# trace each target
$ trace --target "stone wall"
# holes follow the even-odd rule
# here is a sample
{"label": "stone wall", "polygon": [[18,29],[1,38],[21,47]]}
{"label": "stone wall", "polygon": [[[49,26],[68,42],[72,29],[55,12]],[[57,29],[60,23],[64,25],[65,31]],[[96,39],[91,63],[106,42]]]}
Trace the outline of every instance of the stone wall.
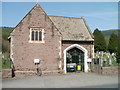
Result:
{"label": "stone wall", "polygon": [[117,75],[119,73],[120,75],[120,68],[116,67],[102,67],[102,74],[105,75]]}
{"label": "stone wall", "polygon": [[[42,9],[39,5],[36,5],[26,16],[26,17],[22,19],[22,20],[16,27],[11,34],[11,55],[10,55],[13,62],[14,67],[16,71],[36,71],[36,66],[33,61],[35,59],[40,59],[41,61],[37,68],[39,68],[43,71],[47,71],[56,70],[58,69],[58,65],[59,61],[57,60],[60,56],[60,38],[60,34],[56,27],[55,27],[53,23]],[[34,28],[32,27],[38,27],[44,29],[44,43],[33,43],[29,42],[30,40],[30,28]]]}
{"label": "stone wall", "polygon": [[39,76],[52,75],[59,74],[63,74],[63,70],[59,71],[61,70],[56,70],[52,71],[42,71],[40,75],[40,73],[38,74],[37,75],[36,71],[17,71],[13,72],[16,74],[14,75],[18,77],[23,76]]}
{"label": "stone wall", "polygon": [[[81,46],[87,50],[87,57],[86,57],[87,59],[89,58],[89,59],[92,59],[94,57],[94,46],[92,41],[62,41],[62,68],[64,68],[64,50],[72,45],[77,44]],[[89,63],[89,66],[90,66],[90,63]],[[90,67],[89,67],[89,70],[90,70]],[[85,57],[84,58],[85,58]]]}
{"label": "stone wall", "polygon": [[94,52],[94,50],[93,52],[94,48],[92,40],[91,42],[86,42],[88,41],[84,42],[86,41],[78,41],[80,42],[76,41],[63,41],[62,44],[62,58],[64,56],[63,53],[66,48],[74,44],[76,44],[80,45],[85,48],[88,52],[88,58],[94,58],[94,54],[93,56]]}
{"label": "stone wall", "polygon": [[2,69],[2,77],[5,78],[12,78],[14,76],[13,73],[12,69]]}

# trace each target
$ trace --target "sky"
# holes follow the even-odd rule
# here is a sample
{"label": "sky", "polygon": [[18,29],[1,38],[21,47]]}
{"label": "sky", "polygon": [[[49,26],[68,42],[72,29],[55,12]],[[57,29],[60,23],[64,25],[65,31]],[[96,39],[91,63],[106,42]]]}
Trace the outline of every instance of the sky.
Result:
{"label": "sky", "polygon": [[[102,31],[103,30],[113,29],[117,29],[118,27],[118,3],[116,2],[41,2],[39,3],[45,12],[49,15],[58,16],[73,17],[77,18],[81,18],[81,16],[84,16],[85,19],[92,32],[97,28]],[[36,3],[34,2],[2,2],[2,26],[11,27],[15,27],[26,14],[33,8]]]}

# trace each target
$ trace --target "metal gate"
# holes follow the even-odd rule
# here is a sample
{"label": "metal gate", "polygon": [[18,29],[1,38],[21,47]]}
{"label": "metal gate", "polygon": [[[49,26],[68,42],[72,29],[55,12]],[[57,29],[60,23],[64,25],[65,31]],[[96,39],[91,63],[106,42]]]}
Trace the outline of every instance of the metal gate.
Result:
{"label": "metal gate", "polygon": [[95,58],[91,61],[93,61],[92,64],[92,72],[99,73],[100,75],[102,70],[101,63],[101,59],[99,58]]}
{"label": "metal gate", "polygon": [[65,63],[67,63],[66,68],[67,68],[67,72],[78,72],[82,71],[83,73],[84,69],[84,52],[81,50],[77,48],[72,48],[74,49],[69,49],[71,50],[67,51],[67,57],[66,58],[67,62]]}

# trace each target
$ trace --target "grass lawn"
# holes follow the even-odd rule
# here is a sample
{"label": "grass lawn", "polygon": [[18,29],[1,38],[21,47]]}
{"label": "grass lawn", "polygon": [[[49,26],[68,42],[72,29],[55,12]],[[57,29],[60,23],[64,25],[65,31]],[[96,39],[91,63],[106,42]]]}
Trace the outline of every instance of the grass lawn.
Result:
{"label": "grass lawn", "polygon": [[10,60],[2,60],[2,68],[10,68]]}
{"label": "grass lawn", "polygon": [[106,65],[102,67],[120,67],[120,64],[119,64],[114,61],[113,63],[112,61],[112,65]]}
{"label": "grass lawn", "polygon": [[1,61],[0,59],[0,63],[2,67],[3,68],[10,68],[11,64],[10,66],[10,62],[9,53],[4,53],[3,55],[4,57]]}
{"label": "grass lawn", "polygon": [[0,73],[2,69],[2,60],[0,60]]}

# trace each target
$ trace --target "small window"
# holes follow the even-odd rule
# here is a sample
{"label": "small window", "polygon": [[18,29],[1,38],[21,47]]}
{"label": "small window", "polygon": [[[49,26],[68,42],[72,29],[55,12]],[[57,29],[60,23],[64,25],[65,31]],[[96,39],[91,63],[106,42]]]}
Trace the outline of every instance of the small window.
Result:
{"label": "small window", "polygon": [[32,39],[31,37],[32,41],[34,41],[34,31],[32,31],[32,37],[31,35]]}
{"label": "small window", "polygon": [[36,36],[35,41],[38,41],[38,31],[36,31],[35,36]]}
{"label": "small window", "polygon": [[39,35],[39,41],[42,41],[42,32],[40,30]]}
{"label": "small window", "polygon": [[31,28],[30,31],[31,37],[30,38],[30,42],[34,42],[32,41],[37,42],[35,41],[39,42],[43,41],[43,29],[39,28]]}

